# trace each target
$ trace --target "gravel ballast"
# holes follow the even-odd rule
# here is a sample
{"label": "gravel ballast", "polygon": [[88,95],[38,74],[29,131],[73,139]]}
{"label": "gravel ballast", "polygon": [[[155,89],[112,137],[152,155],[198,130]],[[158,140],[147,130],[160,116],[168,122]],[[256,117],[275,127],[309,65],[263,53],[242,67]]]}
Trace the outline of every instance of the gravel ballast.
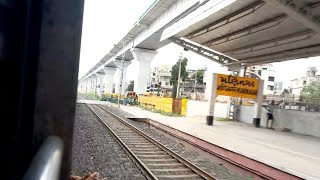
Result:
{"label": "gravel ballast", "polygon": [[[86,106],[85,104],[78,104],[74,129],[73,155],[72,174],[81,175],[89,171],[96,171],[100,172],[101,176],[106,177],[109,179],[145,179],[145,178],[138,169],[99,121]],[[213,155],[203,155],[203,151],[187,143],[149,125],[145,123],[128,119],[125,118],[133,116],[128,113],[111,106],[103,105],[103,107],[111,111],[121,117],[128,122],[168,147],[169,148],[180,155],[203,169],[218,179],[240,179],[253,179],[250,175],[228,169],[218,162],[209,157]],[[106,115],[100,117],[104,119],[105,121],[111,116]],[[93,108],[97,111],[103,111],[98,108]]]}
{"label": "gravel ballast", "polygon": [[[209,173],[218,179],[238,180],[249,179],[254,179],[249,175],[242,175],[233,171],[232,171],[221,165],[221,163],[212,160],[203,155],[203,150],[190,145],[187,143],[168,134],[163,132],[164,131],[157,130],[145,123],[137,121],[126,119],[126,117],[131,116],[131,114],[110,106],[103,105],[103,107],[117,115],[144,132],[168,147],[172,150],[193,163],[202,168]],[[107,114],[104,118],[108,118]]]}
{"label": "gravel ballast", "polygon": [[122,149],[116,142],[114,139],[105,128],[86,106],[85,104],[77,104],[76,111],[76,115],[74,127],[73,142],[72,159],[72,163],[71,174],[81,176],[85,174],[90,171],[92,172],[96,171],[99,172],[102,177],[105,177],[109,180],[114,179],[124,180],[122,179],[145,179],[145,178],[140,171],[128,157]]}

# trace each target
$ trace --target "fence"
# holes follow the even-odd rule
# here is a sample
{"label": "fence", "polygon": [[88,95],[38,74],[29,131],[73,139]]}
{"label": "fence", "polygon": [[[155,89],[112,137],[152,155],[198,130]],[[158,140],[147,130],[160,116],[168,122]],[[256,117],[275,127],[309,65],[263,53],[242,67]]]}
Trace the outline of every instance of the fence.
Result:
{"label": "fence", "polygon": [[304,99],[299,96],[289,95],[291,94],[287,94],[283,97],[284,96],[269,96],[265,97],[263,104],[266,105],[272,100],[276,101],[275,102],[275,104],[280,104],[275,108],[279,109],[292,110],[300,111],[315,112],[320,112],[320,98],[310,98],[308,99],[304,98]]}
{"label": "fence", "polygon": [[292,98],[284,98],[284,102],[279,106],[280,109],[295,110],[301,111],[316,112],[320,112],[320,98],[316,98],[304,99],[295,100]]}

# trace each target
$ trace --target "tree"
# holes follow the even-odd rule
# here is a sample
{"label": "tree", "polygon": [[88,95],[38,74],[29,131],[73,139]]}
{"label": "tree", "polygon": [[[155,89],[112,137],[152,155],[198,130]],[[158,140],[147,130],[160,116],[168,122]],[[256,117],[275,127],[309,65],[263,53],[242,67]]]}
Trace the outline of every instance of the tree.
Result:
{"label": "tree", "polygon": [[312,82],[308,85],[303,88],[301,93],[301,97],[303,100],[308,99],[313,99],[320,98],[320,81],[314,81]]}
{"label": "tree", "polygon": [[281,94],[282,97],[284,97],[288,94],[290,94],[289,90],[285,88]]}
{"label": "tree", "polygon": [[180,57],[176,64],[173,67],[172,65],[171,75],[170,84],[173,85],[172,93],[172,97],[174,98],[176,97],[178,81],[179,69],[179,60],[181,60],[181,69],[180,78],[183,82],[187,79],[188,75],[188,71],[187,73],[186,68],[188,60],[188,59],[184,57]]}
{"label": "tree", "polygon": [[197,84],[200,83],[202,84],[203,82],[204,71],[206,70],[203,69],[199,69],[199,71],[198,69],[194,75],[193,74],[191,78],[194,79],[196,75],[196,77]]}
{"label": "tree", "polygon": [[127,86],[127,91],[133,91],[134,89],[134,82],[132,79],[129,83],[128,88]]}

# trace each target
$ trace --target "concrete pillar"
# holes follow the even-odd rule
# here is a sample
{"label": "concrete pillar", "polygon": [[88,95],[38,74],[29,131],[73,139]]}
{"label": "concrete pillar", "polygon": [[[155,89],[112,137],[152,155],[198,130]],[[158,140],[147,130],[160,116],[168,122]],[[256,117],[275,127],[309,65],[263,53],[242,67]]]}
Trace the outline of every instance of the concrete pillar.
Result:
{"label": "concrete pillar", "polygon": [[[117,76],[118,76],[116,81],[115,88],[115,93],[119,93],[120,92],[119,85],[121,83],[120,79],[121,75],[121,68],[122,70],[121,60],[115,60],[113,61],[114,63],[117,67]],[[126,75],[128,65],[131,64],[131,61],[123,61],[123,72],[122,85],[121,90],[122,88],[121,94],[125,94],[126,88],[127,88]]]}
{"label": "concrete pillar", "polygon": [[228,71],[236,72],[239,74],[237,75],[241,77],[243,74],[244,68],[243,70],[241,64],[232,64],[234,65],[229,65],[228,67]]}
{"label": "concrete pillar", "polygon": [[84,78],[81,82],[81,93],[84,93],[85,91],[85,80]]}
{"label": "concrete pillar", "polygon": [[84,79],[84,81],[83,79],[81,84],[82,86],[81,93],[85,93],[86,91],[86,87],[87,83],[86,85],[86,79]]}
{"label": "concrete pillar", "polygon": [[105,86],[104,93],[106,93],[111,94],[113,90],[113,83],[114,75],[117,69],[116,67],[104,67],[104,71],[106,75],[104,79],[104,88]]}
{"label": "concrete pillar", "polygon": [[217,95],[216,90],[217,92],[217,74],[213,73],[211,74],[209,74],[208,80],[207,84],[209,82],[211,82],[210,85],[211,92],[208,98],[209,106],[208,112],[207,121],[213,121],[214,119],[214,112],[216,99]]}
{"label": "concrete pillar", "polygon": [[143,94],[145,91],[146,93],[148,83],[151,83],[151,75],[150,64],[154,57],[157,53],[157,51],[151,50],[142,49],[138,48],[133,48],[131,51],[135,59],[136,63],[136,67],[137,73],[134,78],[134,91],[138,94]]}
{"label": "concrete pillar", "polygon": [[85,79],[81,81],[80,88],[80,92],[83,93],[85,92]]}
{"label": "concrete pillar", "polygon": [[265,81],[260,79],[259,81],[259,85],[257,99],[255,100],[254,109],[255,109],[253,121],[255,123],[257,121],[262,122],[260,121],[261,119],[261,114],[262,108],[263,96],[264,82]]}
{"label": "concrete pillar", "polygon": [[82,81],[78,81],[78,92],[82,93],[82,86],[83,82]]}
{"label": "concrete pillar", "polygon": [[94,94],[97,95],[98,93],[98,78],[94,73]]}
{"label": "concrete pillar", "polygon": [[92,86],[91,93],[93,94],[97,94],[97,76],[94,74],[92,74]]}
{"label": "concrete pillar", "polygon": [[105,76],[105,73],[97,72],[99,73],[95,73],[95,74],[97,77],[97,94],[100,96],[102,96],[104,93],[103,80]]}
{"label": "concrete pillar", "polygon": [[92,79],[90,75],[87,79],[87,93],[92,93]]}
{"label": "concrete pillar", "polygon": [[88,93],[89,91],[89,78],[86,78],[85,81],[85,91],[83,92]]}
{"label": "concrete pillar", "polygon": [[80,81],[79,85],[78,86],[78,92],[82,93],[83,91],[83,83],[84,85],[83,81]]}
{"label": "concrete pillar", "polygon": [[93,93],[93,78],[94,77],[90,76],[89,81],[89,92],[90,94]]}
{"label": "concrete pillar", "polygon": [[214,71],[214,66],[210,65],[206,68],[208,69],[203,73],[205,73],[204,76],[204,82],[206,82],[205,92],[204,95],[204,99],[210,101],[210,99],[212,91],[212,75]]}

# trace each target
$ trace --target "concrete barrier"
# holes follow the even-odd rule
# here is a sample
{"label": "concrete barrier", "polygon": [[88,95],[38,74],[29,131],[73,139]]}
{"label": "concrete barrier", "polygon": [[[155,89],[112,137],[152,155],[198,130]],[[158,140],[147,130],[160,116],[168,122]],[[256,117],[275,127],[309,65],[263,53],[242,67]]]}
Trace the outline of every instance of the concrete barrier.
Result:
{"label": "concrete barrier", "polygon": [[[274,122],[273,127],[276,129],[284,129],[284,128],[288,129],[292,132],[298,133],[300,134],[309,135],[313,136],[320,137],[320,113],[318,112],[310,112],[290,110],[280,109],[276,109],[274,112]],[[240,121],[246,123],[253,124],[254,107],[252,106],[241,106],[240,109]],[[266,115],[267,111],[264,107],[262,110],[261,125],[262,127],[266,127],[266,122],[267,118]]]}
{"label": "concrete barrier", "polygon": [[318,112],[312,112],[298,111],[290,110],[277,109],[274,113],[275,118],[274,127],[276,128],[280,128],[284,127],[289,129],[293,132],[295,132],[301,134],[309,135],[313,136],[320,137],[320,113]]}

